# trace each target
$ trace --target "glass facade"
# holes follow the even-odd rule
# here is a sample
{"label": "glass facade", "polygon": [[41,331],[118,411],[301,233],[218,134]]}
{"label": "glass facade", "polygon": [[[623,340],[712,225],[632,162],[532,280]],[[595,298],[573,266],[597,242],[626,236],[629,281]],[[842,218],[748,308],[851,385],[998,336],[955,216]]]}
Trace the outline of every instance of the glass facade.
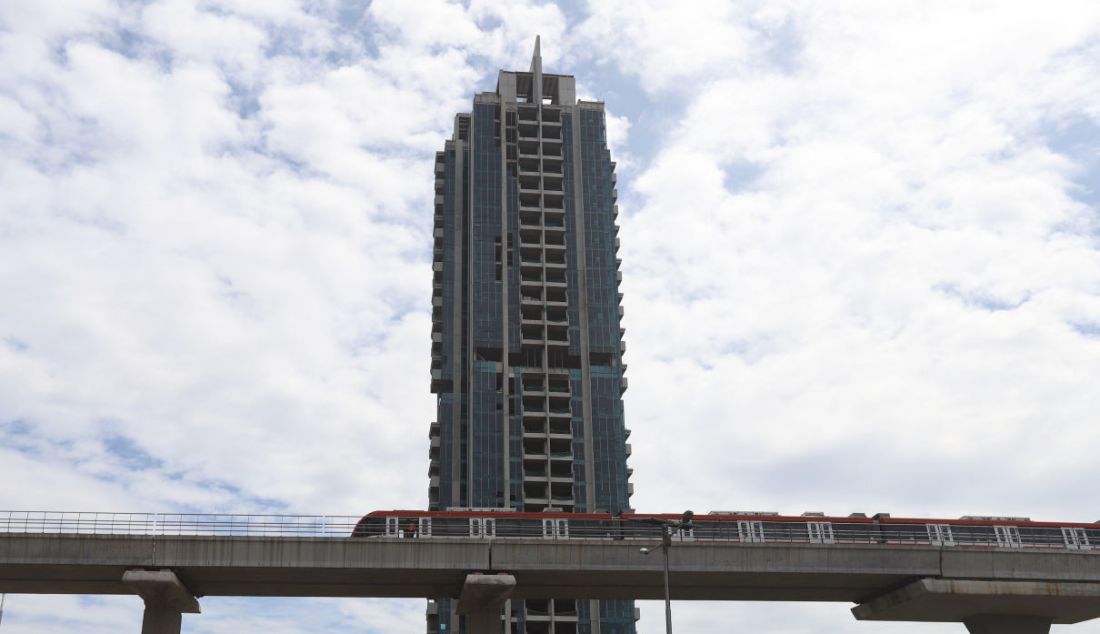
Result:
{"label": "glass facade", "polygon": [[[430,426],[430,509],[485,508],[525,511],[629,512],[628,452],[622,397],[626,385],[623,360],[614,166],[607,144],[603,103],[576,101],[573,77],[543,74],[537,50],[530,72],[500,72],[496,92],[476,95],[471,113],[456,115],[454,135],[437,154],[433,275],[432,390],[437,396],[437,420]],[[509,602],[510,631],[537,634],[634,634],[633,602],[547,599]],[[463,620],[453,612],[454,601],[442,599],[429,604],[428,632],[463,633]]]}

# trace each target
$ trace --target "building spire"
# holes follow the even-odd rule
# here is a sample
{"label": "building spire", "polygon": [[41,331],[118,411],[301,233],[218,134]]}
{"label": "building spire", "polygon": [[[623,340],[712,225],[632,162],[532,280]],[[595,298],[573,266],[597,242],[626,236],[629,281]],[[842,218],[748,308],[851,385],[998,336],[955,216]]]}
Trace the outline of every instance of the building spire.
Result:
{"label": "building spire", "polygon": [[530,72],[532,75],[532,100],[536,103],[542,103],[542,62],[540,46],[540,36],[536,35],[534,50],[531,65]]}
{"label": "building spire", "polygon": [[534,74],[541,75],[542,71],[542,63],[540,45],[540,36],[536,35],[534,50],[531,63],[530,72]]}

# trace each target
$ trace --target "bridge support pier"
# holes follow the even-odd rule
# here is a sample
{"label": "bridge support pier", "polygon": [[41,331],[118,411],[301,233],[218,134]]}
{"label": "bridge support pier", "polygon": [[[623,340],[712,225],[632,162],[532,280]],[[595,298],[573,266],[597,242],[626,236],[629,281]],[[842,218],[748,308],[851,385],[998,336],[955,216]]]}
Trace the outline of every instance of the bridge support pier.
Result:
{"label": "bridge support pier", "polygon": [[1041,617],[1021,615],[980,615],[964,619],[964,623],[970,634],[1049,634],[1052,619],[1045,617]]}
{"label": "bridge support pier", "polygon": [[515,588],[516,582],[514,576],[507,574],[487,574],[471,573],[466,576],[457,606],[457,612],[466,616],[466,633],[471,634],[502,634],[504,628],[501,613],[502,607]]}
{"label": "bridge support pier", "polygon": [[141,634],[181,634],[182,613],[200,613],[200,607],[196,598],[182,583],[172,570],[129,570],[124,572],[122,582],[130,587],[143,599],[145,606]]}

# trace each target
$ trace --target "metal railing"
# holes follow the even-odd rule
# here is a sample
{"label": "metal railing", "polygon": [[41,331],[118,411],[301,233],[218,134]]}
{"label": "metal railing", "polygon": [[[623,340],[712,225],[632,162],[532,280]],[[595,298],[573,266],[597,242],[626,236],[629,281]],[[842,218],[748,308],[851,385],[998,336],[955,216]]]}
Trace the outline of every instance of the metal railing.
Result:
{"label": "metal railing", "polygon": [[[122,513],[98,512],[0,511],[0,533],[141,536],[279,537],[425,539],[444,538],[467,539],[534,538],[564,540],[653,540],[661,538],[661,528],[643,520],[560,519],[556,520],[523,519],[477,515],[451,515],[446,517],[400,516],[332,516],[273,514]],[[672,538],[678,542],[737,542],[751,544],[829,544],[985,548],[1070,549],[1100,553],[1100,529],[1076,529],[1075,537],[1067,533],[1072,529],[1020,529],[1008,539],[1004,528],[955,526],[950,528],[942,524],[898,524],[873,527],[865,523],[772,521],[696,521],[691,529],[676,532]]]}
{"label": "metal railing", "polygon": [[0,511],[0,533],[113,535],[126,536],[230,536],[253,537],[321,537],[346,538],[351,534],[360,516],[314,516],[292,515],[158,513],[61,512],[47,511]]}

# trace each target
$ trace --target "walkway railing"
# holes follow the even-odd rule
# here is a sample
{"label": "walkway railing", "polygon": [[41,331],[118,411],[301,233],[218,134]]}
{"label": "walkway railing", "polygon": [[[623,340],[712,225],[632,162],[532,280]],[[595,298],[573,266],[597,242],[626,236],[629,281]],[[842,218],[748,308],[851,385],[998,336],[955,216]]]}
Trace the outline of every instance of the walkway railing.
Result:
{"label": "walkway railing", "polygon": [[346,538],[351,534],[360,516],[328,516],[228,514],[144,513],[18,511],[0,511],[0,533],[117,535],[134,536],[208,536],[277,537],[331,537]]}
{"label": "walkway railing", "polygon": [[[146,536],[278,537],[426,539],[431,538],[485,539],[518,538],[617,540],[660,540],[662,526],[645,519],[551,518],[449,514],[429,517],[419,511],[411,515],[330,516],[302,515],[0,511],[0,533]],[[818,521],[811,517],[794,521],[788,518],[742,520],[734,518],[697,520],[691,529],[677,530],[672,539],[678,542],[705,541],[782,544],[862,544],[897,546],[1064,549],[1100,553],[1100,526],[1084,528],[1026,524],[1019,526],[895,522],[874,526],[865,522]]]}

